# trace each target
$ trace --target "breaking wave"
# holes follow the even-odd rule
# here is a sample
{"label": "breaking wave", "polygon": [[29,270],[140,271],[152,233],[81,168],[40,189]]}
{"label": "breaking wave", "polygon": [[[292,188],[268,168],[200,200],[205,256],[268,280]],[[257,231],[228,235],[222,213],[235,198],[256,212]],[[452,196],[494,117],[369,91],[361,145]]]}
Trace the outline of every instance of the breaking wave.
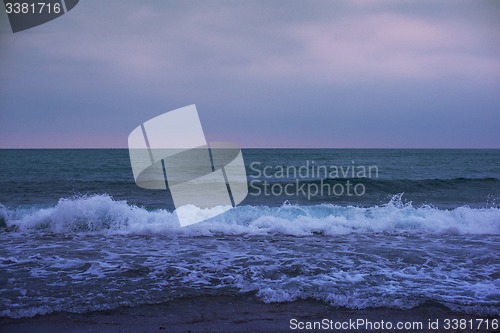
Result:
{"label": "breaking wave", "polygon": [[[500,208],[472,208],[464,206],[449,210],[438,209],[431,206],[416,207],[410,202],[404,202],[400,193],[384,205],[368,207],[344,206],[329,204],[309,205],[291,205],[287,203],[280,207],[258,206],[239,206],[223,214],[194,225],[181,228],[174,212],[166,210],[151,210],[131,205],[124,201],[118,201],[107,195],[95,195],[60,199],[56,206],[45,208],[8,208],[0,206],[0,230],[11,232],[93,233],[172,234],[182,236],[206,236],[224,234],[247,234],[251,235],[280,234],[297,236],[320,235],[331,236],[340,234],[361,233],[380,233],[401,234],[411,233],[434,234],[500,234]],[[201,212],[193,207],[193,215]]]}

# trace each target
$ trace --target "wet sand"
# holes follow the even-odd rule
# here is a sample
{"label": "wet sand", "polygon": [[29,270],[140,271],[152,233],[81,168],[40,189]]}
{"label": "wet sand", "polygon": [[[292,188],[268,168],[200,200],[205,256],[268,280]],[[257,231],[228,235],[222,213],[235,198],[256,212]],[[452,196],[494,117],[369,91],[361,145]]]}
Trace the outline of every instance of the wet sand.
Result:
{"label": "wet sand", "polygon": [[[330,320],[341,322],[355,321],[362,319],[375,325],[376,321],[392,322],[395,326],[398,322],[421,322],[423,329],[392,330],[394,332],[494,332],[491,328],[456,330],[444,330],[444,319],[459,319],[474,320],[480,317],[454,312],[439,304],[429,303],[410,310],[401,310],[384,308],[356,309],[337,308],[329,307],[324,303],[312,300],[301,300],[290,303],[281,303],[265,304],[256,300],[252,297],[201,296],[174,300],[161,304],[119,308],[114,310],[93,312],[82,314],[67,313],[63,312],[20,319],[0,318],[0,332],[38,332],[42,333],[65,332],[221,332],[277,332],[308,331],[299,329],[291,329],[290,320],[294,318],[299,322]],[[316,330],[320,331],[353,332],[381,332],[389,330],[360,328],[355,330],[351,329],[345,330]],[[440,329],[429,329],[429,320],[439,320]]]}

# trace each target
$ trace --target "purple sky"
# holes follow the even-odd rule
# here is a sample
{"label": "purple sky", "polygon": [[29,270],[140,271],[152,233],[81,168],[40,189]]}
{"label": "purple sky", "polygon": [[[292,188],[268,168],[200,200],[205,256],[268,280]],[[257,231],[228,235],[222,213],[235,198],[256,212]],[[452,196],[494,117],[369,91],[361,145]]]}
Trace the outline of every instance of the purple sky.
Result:
{"label": "purple sky", "polygon": [[12,34],[5,12],[0,13],[0,148],[89,147],[126,147],[128,134],[138,125],[163,112],[196,103],[208,141],[230,141],[245,147],[305,147],[500,148],[500,2],[492,1],[168,1],[82,0],[73,10],[61,17],[39,27]]}

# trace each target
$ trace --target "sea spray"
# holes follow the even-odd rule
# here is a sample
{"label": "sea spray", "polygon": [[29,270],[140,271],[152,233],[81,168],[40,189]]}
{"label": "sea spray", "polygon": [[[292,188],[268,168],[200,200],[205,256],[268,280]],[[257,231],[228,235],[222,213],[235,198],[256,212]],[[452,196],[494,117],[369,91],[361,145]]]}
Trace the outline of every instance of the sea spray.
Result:
{"label": "sea spray", "polygon": [[441,209],[426,205],[416,207],[410,202],[404,202],[401,195],[395,195],[387,204],[370,207],[344,206],[331,204],[307,205],[284,205],[280,207],[258,206],[239,206],[222,215],[185,229],[180,227],[174,212],[160,209],[150,210],[129,204],[125,201],[115,200],[108,195],[94,195],[62,199],[53,207],[34,209],[3,209],[0,214],[7,226],[24,232],[87,233],[127,233],[172,234],[182,236],[193,236],[225,234],[280,234],[300,236],[319,234],[329,236],[353,233],[380,233],[401,234],[405,233],[430,234],[500,234],[500,209],[495,207],[485,208],[472,208],[464,206],[449,210]]}

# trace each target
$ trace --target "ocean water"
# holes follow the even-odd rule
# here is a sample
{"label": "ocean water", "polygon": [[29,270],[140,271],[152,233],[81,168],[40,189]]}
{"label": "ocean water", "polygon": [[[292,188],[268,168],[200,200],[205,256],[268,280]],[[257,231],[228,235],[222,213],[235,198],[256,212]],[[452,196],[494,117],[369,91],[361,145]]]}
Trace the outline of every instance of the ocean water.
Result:
{"label": "ocean water", "polygon": [[179,227],[169,191],[141,189],[134,184],[127,149],[90,150],[0,150],[0,316],[19,318],[58,311],[85,312],[134,305],[161,303],[181,297],[203,295],[252,295],[263,302],[290,302],[300,299],[317,299],[331,305],[352,308],[381,307],[410,309],[430,301],[440,303],[455,311],[497,317],[500,309],[500,150],[266,149],[243,149],[249,184],[249,195],[238,207],[209,220],[183,228]]}

